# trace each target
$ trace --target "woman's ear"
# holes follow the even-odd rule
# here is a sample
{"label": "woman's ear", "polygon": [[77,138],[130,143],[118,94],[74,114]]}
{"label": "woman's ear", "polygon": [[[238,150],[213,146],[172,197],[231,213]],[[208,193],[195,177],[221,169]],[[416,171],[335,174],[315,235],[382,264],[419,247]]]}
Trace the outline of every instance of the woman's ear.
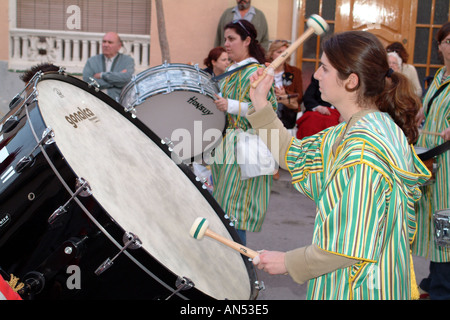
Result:
{"label": "woman's ear", "polygon": [[355,73],[351,73],[345,82],[345,88],[350,91],[352,91],[356,90],[359,86],[359,78]]}
{"label": "woman's ear", "polygon": [[249,36],[247,36],[244,42],[244,45],[248,46],[246,47],[250,46],[251,41],[251,37]]}

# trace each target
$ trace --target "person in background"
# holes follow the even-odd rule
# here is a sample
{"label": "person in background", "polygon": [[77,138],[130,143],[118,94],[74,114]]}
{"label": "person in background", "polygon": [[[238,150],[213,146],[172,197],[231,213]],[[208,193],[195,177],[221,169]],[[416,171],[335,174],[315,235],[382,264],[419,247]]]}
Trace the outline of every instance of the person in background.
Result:
{"label": "person in background", "polygon": [[212,49],[211,49],[208,55],[204,60],[204,64],[206,67],[204,71],[208,73],[213,77],[223,74],[230,63],[227,52],[224,47],[217,47]]}
{"label": "person in background", "polygon": [[[265,62],[264,51],[256,40],[257,32],[253,25],[246,20],[237,20],[226,25],[224,30],[225,38],[225,47],[231,60],[235,62],[230,65],[227,71],[231,71],[243,66],[245,67],[224,78],[220,83],[221,94],[217,96],[216,105],[219,111],[226,112],[228,126],[224,137],[220,145],[216,148],[211,166],[212,178],[214,188],[213,195],[224,211],[234,221],[235,227],[244,245],[246,242],[246,231],[260,232],[268,206],[273,180],[272,175],[262,175],[243,180],[239,163],[236,158],[236,140],[239,132],[250,130],[251,126],[246,118],[247,111],[251,106],[249,94],[250,85],[249,78],[252,73]],[[276,98],[273,89],[268,94],[268,98],[275,111],[277,107]]]}
{"label": "person in background", "polygon": [[102,42],[102,53],[98,55],[89,58],[83,70],[83,80],[89,83],[91,82],[90,78],[92,78],[100,85],[100,89],[116,101],[118,101],[122,89],[131,79],[135,69],[135,65],[134,60],[131,56],[119,53],[119,51],[122,47],[122,42],[118,34],[114,32],[109,32],[104,35]]}
{"label": "person in background", "polygon": [[401,58],[401,62],[399,66],[399,72],[403,73],[411,82],[415,90],[416,94],[420,97],[422,96],[422,87],[419,80],[418,74],[416,68],[412,65],[408,63],[409,55],[404,46],[399,42],[394,42],[387,46],[386,49],[388,53],[393,52],[397,53],[400,58]]}
{"label": "person in background", "polygon": [[327,102],[322,100],[319,88],[319,82],[315,79],[313,74],[311,77],[311,81],[303,96],[303,102],[305,109],[305,111],[301,117],[296,121],[297,127],[296,137],[299,139],[313,135],[331,126],[339,124],[340,120],[340,114],[337,109]]}
{"label": "person in background", "polygon": [[234,7],[226,9],[221,16],[218,23],[216,35],[214,45],[215,47],[224,45],[224,28],[227,23],[238,20],[244,19],[252,23],[257,31],[257,40],[264,49],[267,50],[269,45],[269,39],[268,24],[264,13],[260,10],[251,5],[251,0],[236,0],[237,5]]}
{"label": "person in background", "polygon": [[[302,73],[299,68],[292,66],[287,63],[282,63],[275,71],[275,75],[274,79],[275,85],[275,93],[277,97],[278,103],[277,115],[292,135],[296,135],[294,131],[298,112],[301,111],[301,106],[303,94],[302,83]],[[272,62],[286,50],[289,46],[289,42],[286,40],[276,40],[272,42],[266,55],[266,59],[268,63]],[[273,176],[274,180],[278,180],[280,176],[279,169]]]}
{"label": "person in background", "polygon": [[[419,285],[423,298],[450,300],[450,247],[439,246],[435,241],[435,226],[433,222],[433,214],[440,210],[450,208],[450,155],[448,151],[436,156],[436,162],[439,167],[435,175],[435,183],[424,185],[421,189],[423,196],[416,205],[417,227],[417,235],[412,247],[413,254],[430,259],[430,271],[428,277],[422,280]],[[444,62],[444,66],[437,71],[423,100],[423,110],[425,121],[416,146],[431,149],[443,143],[450,138],[450,21],[441,27],[436,34],[439,52]],[[439,133],[442,135],[428,134],[429,133]]]}
{"label": "person in background", "polygon": [[[364,31],[350,31],[334,34],[324,42],[321,64],[313,76],[318,80],[322,98],[336,107],[345,121],[310,137],[299,140],[289,136],[267,101],[267,93],[274,78],[267,76],[250,93],[253,106],[246,118],[257,131],[270,130],[266,143],[276,153],[287,161],[279,163],[291,172],[294,187],[315,201],[317,206],[312,245],[285,252],[263,250],[252,260],[256,267],[271,274],[288,274],[298,283],[308,282],[307,299],[353,300],[374,299],[410,299],[419,295],[414,279],[410,247],[415,235],[414,204],[420,196],[418,186],[430,177],[430,172],[415,153],[412,145],[417,139],[419,132],[414,118],[421,105],[420,99],[413,91],[405,76],[389,68],[385,48],[375,35]],[[270,134],[279,136],[280,140],[275,147],[271,143]],[[263,73],[262,67],[250,79],[255,82]]]}

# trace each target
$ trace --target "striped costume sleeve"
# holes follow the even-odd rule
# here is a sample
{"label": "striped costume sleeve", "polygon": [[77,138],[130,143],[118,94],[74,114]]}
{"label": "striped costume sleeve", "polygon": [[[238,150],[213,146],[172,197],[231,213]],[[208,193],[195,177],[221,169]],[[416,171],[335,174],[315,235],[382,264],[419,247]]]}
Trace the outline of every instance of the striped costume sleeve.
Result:
{"label": "striped costume sleeve", "polygon": [[318,208],[314,238],[313,242],[318,245],[321,249],[346,256],[367,261],[376,261],[379,253],[385,226],[386,199],[389,194],[389,185],[384,176],[368,163],[362,162],[357,164],[341,168],[329,183],[329,188],[322,194],[318,203]]}

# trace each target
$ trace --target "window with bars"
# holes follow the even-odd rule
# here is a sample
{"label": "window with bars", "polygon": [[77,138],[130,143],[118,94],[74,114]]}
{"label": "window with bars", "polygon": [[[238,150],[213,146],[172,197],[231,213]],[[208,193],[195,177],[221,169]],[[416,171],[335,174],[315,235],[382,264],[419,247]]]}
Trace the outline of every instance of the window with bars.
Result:
{"label": "window with bars", "polygon": [[443,65],[443,62],[439,56],[438,51],[438,46],[435,35],[441,26],[448,21],[450,9],[448,0],[418,0],[418,2],[415,40],[414,57],[413,62],[418,72],[420,79],[425,79],[426,77],[433,76],[438,69]]}
{"label": "window with bars", "polygon": [[[76,31],[101,33],[111,31],[123,34],[132,34],[149,35],[150,31],[151,0],[17,0],[17,28],[68,31],[74,31],[69,28],[67,22],[75,14],[79,15],[80,22],[79,27]],[[70,10],[73,6],[78,10],[76,11]]]}
{"label": "window with bars", "polygon": [[[303,45],[302,50],[302,54],[299,61],[296,62],[300,65],[302,70],[304,91],[310,83],[312,74],[315,72],[319,65],[321,53],[321,37],[313,34]],[[328,35],[334,33],[335,18],[336,4],[336,0],[317,1],[317,0],[302,1],[303,8],[299,11],[304,12],[305,22],[304,30],[307,30],[306,19],[313,14],[319,14],[328,23],[329,27]]]}

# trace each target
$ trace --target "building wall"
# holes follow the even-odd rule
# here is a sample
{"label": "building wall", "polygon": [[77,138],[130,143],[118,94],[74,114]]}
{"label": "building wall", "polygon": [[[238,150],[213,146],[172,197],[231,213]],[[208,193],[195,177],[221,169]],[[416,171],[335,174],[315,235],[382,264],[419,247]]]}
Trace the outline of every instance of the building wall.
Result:
{"label": "building wall", "polygon": [[[168,37],[171,63],[197,63],[203,67],[203,60],[213,45],[218,20],[225,9],[236,5],[236,0],[163,0],[167,39]],[[294,0],[253,0],[252,4],[264,12],[268,21],[270,40],[281,38],[291,39],[292,17],[292,9]],[[9,0],[0,0],[0,40],[2,44],[0,48],[0,61],[8,61],[9,39]],[[163,63],[161,56],[161,51],[159,43],[155,4],[152,0],[151,36],[150,66],[155,66]]]}
{"label": "building wall", "polygon": [[[166,31],[169,44],[171,63],[197,63],[203,67],[203,60],[213,46],[218,21],[222,13],[225,9],[236,5],[236,0],[218,1],[192,0],[166,0],[163,2],[166,25]],[[269,26],[269,38],[272,40],[280,38],[291,39],[292,15],[293,0],[253,0],[251,4],[264,12]],[[157,26],[155,6],[153,4],[152,12],[150,66],[154,66],[163,63],[161,56]]]}
{"label": "building wall", "polygon": [[0,56],[0,61],[3,60],[8,60],[9,40],[9,9],[8,0],[0,0]]}

